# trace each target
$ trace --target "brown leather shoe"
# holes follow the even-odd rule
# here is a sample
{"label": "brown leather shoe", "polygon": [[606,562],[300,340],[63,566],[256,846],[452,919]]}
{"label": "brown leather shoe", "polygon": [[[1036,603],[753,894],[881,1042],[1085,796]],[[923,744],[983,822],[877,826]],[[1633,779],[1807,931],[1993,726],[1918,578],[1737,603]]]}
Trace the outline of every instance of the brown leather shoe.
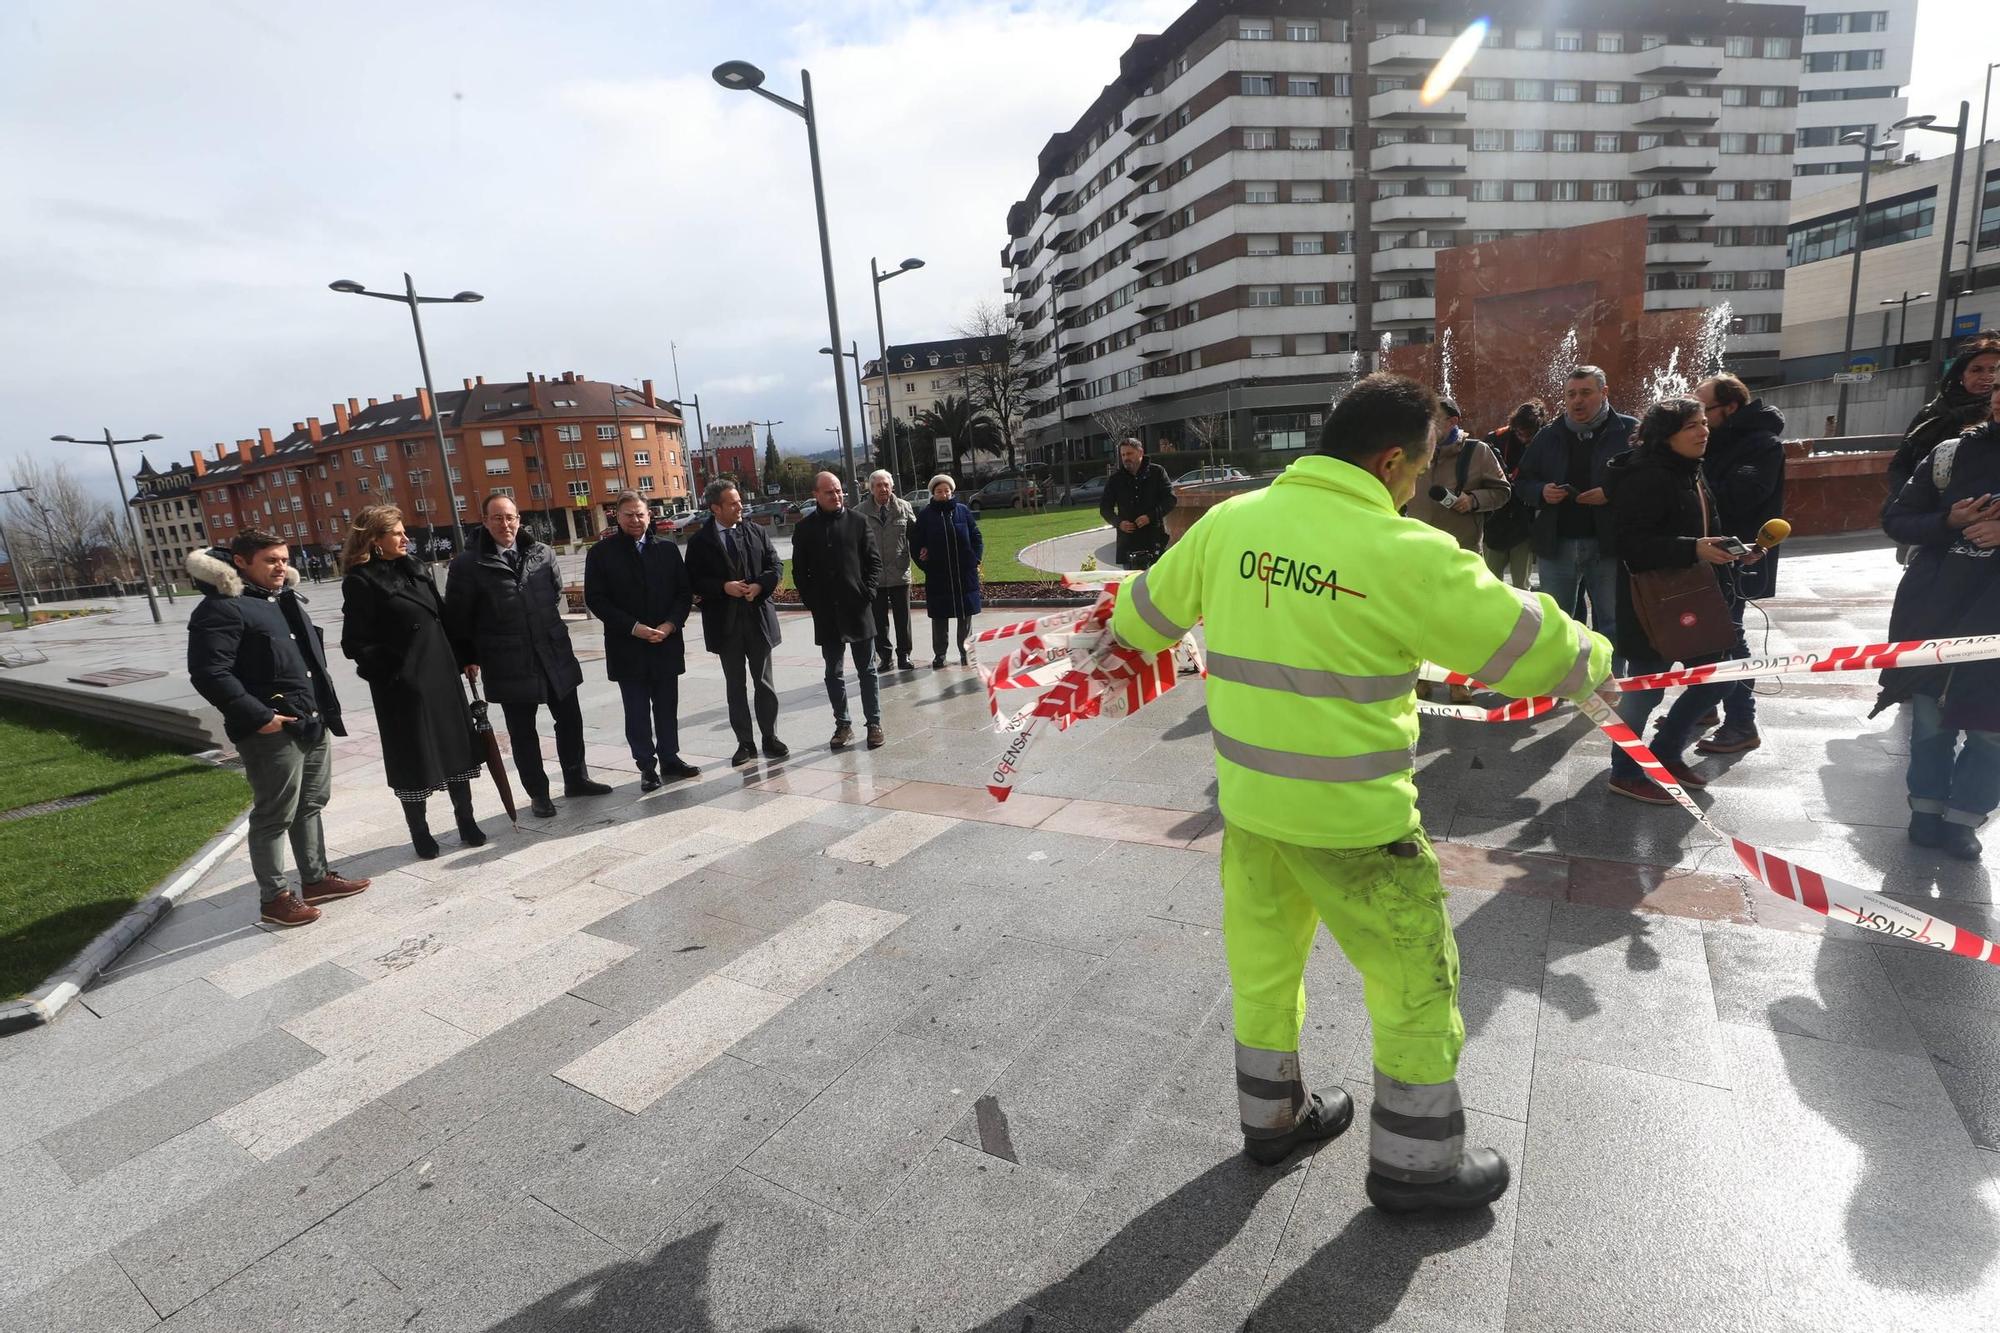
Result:
{"label": "brown leather shoe", "polygon": [[885,735],[882,727],[878,724],[869,724],[866,729],[866,744],[868,749],[880,749],[885,743]]}
{"label": "brown leather shoe", "polygon": [[840,749],[852,743],[854,735],[852,726],[847,722],[838,723],[829,743],[831,748]]}
{"label": "brown leather shoe", "polygon": [[368,879],[350,880],[329,872],[324,878],[316,882],[302,886],[300,893],[305,903],[310,904],[351,896],[365,891],[372,882]]}
{"label": "brown leather shoe", "polygon": [[261,905],[260,921],[282,927],[294,927],[308,925],[318,920],[321,915],[320,909],[304,904],[293,892],[287,891]]}

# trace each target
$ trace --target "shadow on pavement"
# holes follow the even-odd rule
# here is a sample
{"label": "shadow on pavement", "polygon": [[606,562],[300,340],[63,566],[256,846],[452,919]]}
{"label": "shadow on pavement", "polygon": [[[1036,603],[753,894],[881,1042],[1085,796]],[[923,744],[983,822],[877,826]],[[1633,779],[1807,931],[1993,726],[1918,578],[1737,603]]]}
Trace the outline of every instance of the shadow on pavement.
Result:
{"label": "shadow on pavement", "polygon": [[[717,1324],[707,1294],[711,1255],[723,1223],[713,1223],[642,1258],[614,1264],[571,1282],[488,1329],[488,1333],[712,1333],[724,1326]],[[772,1328],[766,1333],[812,1333],[809,1325],[790,1323]]]}
{"label": "shadow on pavement", "polygon": [[1364,1205],[1340,1232],[1266,1295],[1241,1326],[1259,1333],[1312,1329],[1366,1330],[1384,1326],[1396,1316],[1416,1274],[1433,1256],[1474,1243],[1491,1231],[1496,1221],[1490,1208],[1444,1218],[1392,1218]]}

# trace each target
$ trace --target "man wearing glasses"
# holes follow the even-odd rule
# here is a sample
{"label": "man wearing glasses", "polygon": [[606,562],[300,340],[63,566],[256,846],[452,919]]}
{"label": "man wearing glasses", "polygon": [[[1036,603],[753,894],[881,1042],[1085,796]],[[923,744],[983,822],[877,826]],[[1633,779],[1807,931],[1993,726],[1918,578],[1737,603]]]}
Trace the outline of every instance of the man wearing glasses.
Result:
{"label": "man wearing glasses", "polygon": [[[1724,371],[1700,383],[1695,391],[1711,433],[1701,467],[1704,480],[1715,504],[1717,530],[1751,543],[1766,520],[1783,515],[1785,459],[1782,438],[1785,422],[1781,413],[1752,396],[1741,379]],[[1694,745],[1697,753],[1713,755],[1747,752],[1762,744],[1756,726],[1753,681],[1739,681],[1723,698],[1720,728]],[[1746,601],[1773,594],[1779,552],[1773,548],[1758,563],[1729,566],[1724,578],[1732,584],[1731,613],[1736,632],[1735,657],[1750,656],[1744,628]]]}

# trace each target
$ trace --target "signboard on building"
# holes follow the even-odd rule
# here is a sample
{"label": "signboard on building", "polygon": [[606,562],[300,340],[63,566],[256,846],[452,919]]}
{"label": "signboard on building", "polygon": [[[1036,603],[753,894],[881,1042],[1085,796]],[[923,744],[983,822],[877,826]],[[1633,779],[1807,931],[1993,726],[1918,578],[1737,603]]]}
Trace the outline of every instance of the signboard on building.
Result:
{"label": "signboard on building", "polygon": [[1832,377],[1835,383],[1844,384],[1866,384],[1872,380],[1874,373],[1870,370],[1857,370],[1845,372],[1836,372]]}
{"label": "signboard on building", "polygon": [[1981,332],[1982,317],[1979,312],[1953,316],[1951,335],[1953,339],[1968,338]]}

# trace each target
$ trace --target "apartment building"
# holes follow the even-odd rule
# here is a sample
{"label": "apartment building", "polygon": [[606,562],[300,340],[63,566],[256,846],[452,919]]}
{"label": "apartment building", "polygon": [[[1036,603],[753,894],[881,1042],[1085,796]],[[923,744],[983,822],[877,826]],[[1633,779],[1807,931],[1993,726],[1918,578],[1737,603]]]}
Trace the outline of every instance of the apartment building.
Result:
{"label": "apartment building", "polygon": [[887,376],[880,357],[863,362],[862,381],[868,437],[872,440],[882,431],[885,407],[884,385],[888,384],[886,403],[897,419],[909,424],[947,397],[969,398],[973,392],[973,376],[981,366],[996,364],[1008,354],[1004,338],[998,337],[961,337],[889,346],[887,353]]}
{"label": "apartment building", "polygon": [[1235,447],[1304,448],[1336,383],[1369,367],[1380,345],[1433,338],[1435,257],[1439,249],[1643,213],[1653,225],[1647,256],[1650,309],[1734,306],[1729,362],[1753,380],[1776,371],[1804,9],[1708,0],[1493,0],[1482,46],[1451,89],[1427,99],[1420,84],[1460,32],[1441,5],[1409,0],[1354,5],[1341,0],[1200,0],[1161,34],[1138,37],[1093,105],[1042,149],[1029,195],[1010,209],[1003,257],[1012,311],[1040,371],[1028,426],[1039,448],[1068,438],[1072,457],[1106,450],[1099,415],[1114,408],[1147,438],[1185,443],[1188,418],[1226,416]]}
{"label": "apartment building", "polygon": [[1860,0],[1870,8],[1854,9],[1855,0],[1807,0],[1802,43],[1794,198],[1820,191],[1841,178],[1859,174],[1860,164],[1857,150],[1839,143],[1840,136],[1854,130],[1881,131],[1909,113],[1904,90],[1911,80],[1918,0]]}
{"label": "apartment building", "polygon": [[451,532],[453,495],[464,523],[476,523],[485,498],[503,494],[516,502],[528,527],[544,540],[567,541],[594,535],[603,529],[613,496],[630,487],[670,508],[688,497],[688,463],[682,416],[675,406],[658,398],[649,379],[638,390],[564,373],[489,384],[483,376],[466,379],[461,390],[440,392],[436,409],[443,428],[445,466],[441,472],[429,394],[335,403],[330,425],[312,416],[280,438],[272,430],[192,456],[192,490],[211,540],[225,542],[247,527],[276,531],[310,555],[335,553],[356,511],[370,504],[395,503],[423,550]]}
{"label": "apartment building", "polygon": [[207,546],[209,540],[201,508],[192,491],[196,473],[191,465],[176,463],[163,472],[155,469],[143,454],[140,467],[134,478],[134,494],[130,501],[143,548],[143,559],[150,577],[170,583],[185,577],[184,560],[189,551]]}

